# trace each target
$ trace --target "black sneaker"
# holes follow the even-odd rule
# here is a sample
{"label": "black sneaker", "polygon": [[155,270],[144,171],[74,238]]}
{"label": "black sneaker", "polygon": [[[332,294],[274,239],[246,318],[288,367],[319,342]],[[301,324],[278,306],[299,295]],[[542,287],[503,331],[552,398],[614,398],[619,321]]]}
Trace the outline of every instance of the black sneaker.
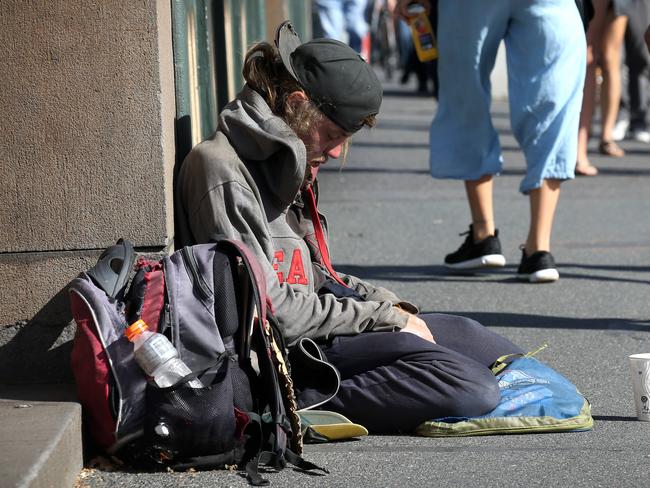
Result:
{"label": "black sneaker", "polygon": [[467,235],[466,239],[459,249],[453,253],[449,254],[445,257],[445,264],[448,268],[459,269],[473,269],[482,268],[501,267],[505,266],[505,258],[501,253],[501,245],[498,236],[498,230],[495,230],[495,234],[475,243],[473,240],[473,227],[471,224],[468,231],[459,235]]}
{"label": "black sneaker", "polygon": [[518,270],[517,277],[528,281],[532,283],[536,283],[553,282],[558,280],[559,276],[554,259],[551,253],[546,251],[540,251],[533,253],[529,258],[522,247],[522,258]]}

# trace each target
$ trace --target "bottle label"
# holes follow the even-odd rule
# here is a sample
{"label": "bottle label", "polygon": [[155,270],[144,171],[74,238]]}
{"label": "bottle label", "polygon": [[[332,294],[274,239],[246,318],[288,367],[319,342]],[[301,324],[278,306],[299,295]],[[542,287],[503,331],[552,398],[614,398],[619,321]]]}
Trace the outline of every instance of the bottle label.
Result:
{"label": "bottle label", "polygon": [[426,14],[422,13],[411,19],[411,31],[417,54],[419,60],[425,62],[436,58],[437,54],[436,41],[433,32]]}
{"label": "bottle label", "polygon": [[136,358],[138,362],[147,375],[151,376],[156,368],[170,359],[178,355],[176,350],[166,337],[160,334],[155,334],[145,342],[141,346]]}
{"label": "bottle label", "polygon": [[427,33],[425,34],[419,34],[420,44],[423,50],[428,50],[433,48],[434,46],[433,36],[431,34]]}
{"label": "bottle label", "polygon": [[[154,380],[158,387],[168,387],[175,384],[184,377],[192,373],[192,371],[178,358],[172,358],[153,373]],[[200,388],[203,386],[199,380],[193,380],[188,383],[188,386],[195,388]],[[199,381],[198,386],[195,386],[191,383]]]}

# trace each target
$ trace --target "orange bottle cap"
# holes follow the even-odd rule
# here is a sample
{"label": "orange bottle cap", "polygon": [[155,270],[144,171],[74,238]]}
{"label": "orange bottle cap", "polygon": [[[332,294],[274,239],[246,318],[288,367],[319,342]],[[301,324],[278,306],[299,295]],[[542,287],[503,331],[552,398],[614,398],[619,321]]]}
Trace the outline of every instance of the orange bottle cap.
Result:
{"label": "orange bottle cap", "polygon": [[125,334],[128,340],[132,341],[138,336],[142,333],[149,328],[145,321],[140,319],[132,324],[125,330]]}

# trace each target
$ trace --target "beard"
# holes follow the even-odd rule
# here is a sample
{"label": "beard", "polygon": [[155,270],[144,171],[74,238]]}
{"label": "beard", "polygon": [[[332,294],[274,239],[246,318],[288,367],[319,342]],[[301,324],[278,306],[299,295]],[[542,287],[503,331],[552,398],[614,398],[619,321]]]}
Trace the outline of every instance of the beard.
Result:
{"label": "beard", "polygon": [[303,189],[311,185],[313,185],[313,183],[316,178],[317,173],[318,171],[318,167],[313,167],[308,164],[307,164],[306,168],[305,173],[301,187],[301,189]]}

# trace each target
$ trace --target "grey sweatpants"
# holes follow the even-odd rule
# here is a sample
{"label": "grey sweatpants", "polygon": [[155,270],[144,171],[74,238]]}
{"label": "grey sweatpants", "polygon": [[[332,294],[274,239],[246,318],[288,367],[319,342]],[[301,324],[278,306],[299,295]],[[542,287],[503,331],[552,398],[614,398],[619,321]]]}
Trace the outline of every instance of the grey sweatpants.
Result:
{"label": "grey sweatpants", "polygon": [[341,374],[341,386],[337,396],[321,408],[337,411],[375,433],[412,432],[422,421],[449,416],[474,416],[486,413],[493,409],[499,401],[497,382],[489,367],[502,355],[523,352],[515,344],[468,318],[442,314],[426,314],[420,316],[427,324],[437,344],[433,344],[413,334],[401,332],[370,332],[348,337],[336,337],[330,344],[321,346],[329,362],[336,366]]}

